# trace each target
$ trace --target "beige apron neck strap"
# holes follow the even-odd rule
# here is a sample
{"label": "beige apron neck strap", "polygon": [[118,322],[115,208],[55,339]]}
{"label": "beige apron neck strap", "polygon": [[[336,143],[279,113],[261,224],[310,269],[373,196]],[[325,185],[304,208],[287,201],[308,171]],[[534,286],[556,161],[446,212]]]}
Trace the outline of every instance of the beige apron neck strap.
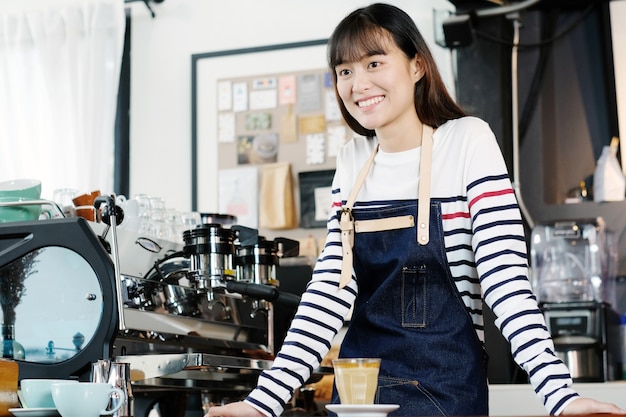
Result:
{"label": "beige apron neck strap", "polygon": [[[378,144],[358,175],[345,206],[341,209],[340,224],[343,255],[339,289],[344,288],[350,281],[352,277],[353,263],[354,225],[354,219],[352,215],[352,209],[357,196],[373,163],[375,157],[378,151]],[[421,159],[419,173],[417,240],[419,244],[426,245],[429,241],[430,197],[430,193],[432,158],[432,140],[433,130],[431,126],[423,125],[421,147]]]}
{"label": "beige apron neck strap", "polygon": [[352,249],[354,244],[354,219],[352,213],[352,209],[357,196],[373,163],[375,157],[378,151],[379,146],[377,145],[361,170],[352,189],[345,206],[341,209],[340,222],[342,249],[342,265],[339,288],[340,289],[344,288],[350,281],[352,277],[353,257]]}
{"label": "beige apron neck strap", "polygon": [[419,171],[418,208],[417,231],[417,240],[419,244],[426,245],[429,241],[430,198],[431,175],[432,161],[432,141],[433,129],[431,126],[423,125],[421,148],[421,159]]}
{"label": "beige apron neck strap", "polygon": [[359,173],[356,179],[353,187],[346,203],[345,208],[350,210],[352,209],[357,196],[370,170],[376,155],[379,149],[378,143],[375,148],[366,162]]}

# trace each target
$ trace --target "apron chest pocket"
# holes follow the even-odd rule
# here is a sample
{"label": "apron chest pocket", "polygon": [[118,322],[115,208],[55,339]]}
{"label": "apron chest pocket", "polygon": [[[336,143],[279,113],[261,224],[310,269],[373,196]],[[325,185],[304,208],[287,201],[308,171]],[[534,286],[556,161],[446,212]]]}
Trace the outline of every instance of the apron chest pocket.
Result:
{"label": "apron chest pocket", "polygon": [[426,326],[426,311],[427,289],[427,281],[426,266],[420,266],[418,267],[404,267],[402,271],[401,299],[402,311],[402,327],[415,327],[420,328]]}

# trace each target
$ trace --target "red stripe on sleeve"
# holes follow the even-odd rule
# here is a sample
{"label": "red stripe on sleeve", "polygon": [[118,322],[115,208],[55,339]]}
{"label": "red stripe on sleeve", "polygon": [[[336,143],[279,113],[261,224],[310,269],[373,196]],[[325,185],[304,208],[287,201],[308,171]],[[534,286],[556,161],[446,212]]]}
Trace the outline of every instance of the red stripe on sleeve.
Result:
{"label": "red stripe on sleeve", "polygon": [[479,195],[470,201],[469,206],[470,208],[478,201],[484,198],[505,195],[514,193],[512,188],[508,188],[503,190],[487,192]]}
{"label": "red stripe on sleeve", "polygon": [[442,214],[442,220],[449,220],[457,218],[468,218],[470,217],[470,213],[468,212],[455,212],[457,213]]}

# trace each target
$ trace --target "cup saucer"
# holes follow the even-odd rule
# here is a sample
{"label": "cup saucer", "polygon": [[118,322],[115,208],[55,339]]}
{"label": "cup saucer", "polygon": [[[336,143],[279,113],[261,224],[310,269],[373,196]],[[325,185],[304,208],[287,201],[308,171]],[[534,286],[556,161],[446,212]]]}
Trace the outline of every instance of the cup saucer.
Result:
{"label": "cup saucer", "polygon": [[334,412],[340,417],[386,417],[388,413],[397,410],[400,406],[397,404],[369,404],[365,405],[355,404],[329,404],[325,406],[329,411]]}
{"label": "cup saucer", "polygon": [[9,408],[8,411],[17,417],[59,417],[60,415],[56,408]]}

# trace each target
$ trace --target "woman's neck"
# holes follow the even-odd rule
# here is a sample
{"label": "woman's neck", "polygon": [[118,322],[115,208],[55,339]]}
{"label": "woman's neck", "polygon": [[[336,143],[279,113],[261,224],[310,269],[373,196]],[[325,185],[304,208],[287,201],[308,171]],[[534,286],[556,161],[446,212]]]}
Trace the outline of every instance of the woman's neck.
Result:
{"label": "woman's neck", "polygon": [[389,153],[406,151],[421,146],[423,126],[422,122],[416,116],[414,120],[409,123],[397,124],[379,129],[376,130],[376,134],[381,150]]}

